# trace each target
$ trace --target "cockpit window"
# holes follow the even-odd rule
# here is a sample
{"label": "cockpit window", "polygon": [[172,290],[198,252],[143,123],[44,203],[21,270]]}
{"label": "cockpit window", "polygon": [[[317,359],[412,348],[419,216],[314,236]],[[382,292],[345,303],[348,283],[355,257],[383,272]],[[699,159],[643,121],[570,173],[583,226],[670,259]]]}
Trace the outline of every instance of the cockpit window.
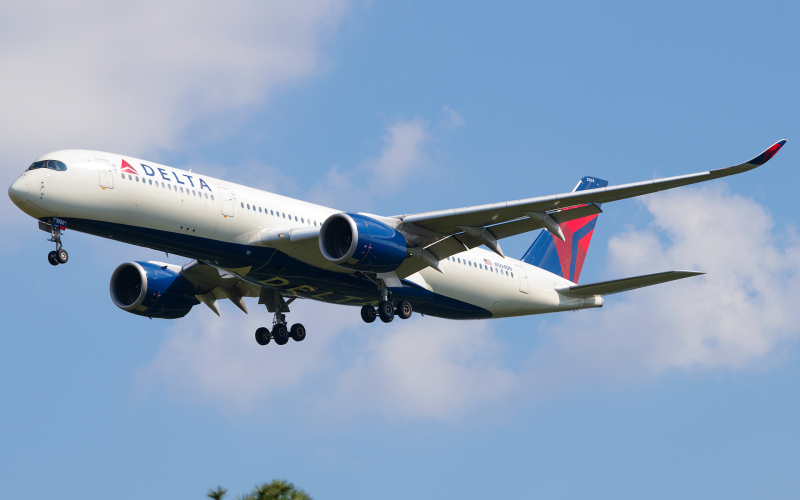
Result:
{"label": "cockpit window", "polygon": [[42,168],[47,168],[52,170],[61,171],[66,171],[67,167],[65,163],[55,160],[45,160],[34,162],[27,170],[32,170]]}

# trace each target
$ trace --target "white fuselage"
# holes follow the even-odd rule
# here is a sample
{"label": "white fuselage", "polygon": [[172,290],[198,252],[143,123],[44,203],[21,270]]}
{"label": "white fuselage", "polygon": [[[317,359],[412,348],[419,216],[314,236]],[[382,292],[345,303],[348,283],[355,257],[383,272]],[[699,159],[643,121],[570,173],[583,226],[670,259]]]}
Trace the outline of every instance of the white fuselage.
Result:
{"label": "white fuselage", "polygon": [[[98,222],[113,227],[135,228],[169,236],[147,246],[180,254],[187,254],[171,244],[172,238],[196,238],[196,254],[211,253],[200,247],[218,242],[257,246],[264,246],[259,237],[266,230],[292,230],[318,227],[337,210],[199,174],[125,156],[85,150],[67,150],[47,154],[40,159],[60,160],[68,166],[67,171],[55,171],[44,168],[24,172],[9,189],[9,195],[21,210],[38,219],[55,217]],[[587,300],[564,297],[554,287],[574,285],[570,281],[541,269],[481,248],[474,248],[442,261],[439,266],[443,273],[427,268],[405,279],[437,295],[475,306],[489,312],[492,317],[518,316],[602,306],[602,299]],[[334,265],[322,255],[317,245],[282,243],[276,248],[291,258],[330,274],[350,275],[354,271]],[[277,270],[272,277],[261,281],[266,286],[302,289],[304,278],[294,273],[283,275]],[[352,305],[368,303],[378,298],[363,293],[343,300],[338,294],[305,294],[310,298]],[[111,231],[107,235],[95,229],[93,234],[125,241],[134,241]],[[247,274],[249,267],[234,272]]]}

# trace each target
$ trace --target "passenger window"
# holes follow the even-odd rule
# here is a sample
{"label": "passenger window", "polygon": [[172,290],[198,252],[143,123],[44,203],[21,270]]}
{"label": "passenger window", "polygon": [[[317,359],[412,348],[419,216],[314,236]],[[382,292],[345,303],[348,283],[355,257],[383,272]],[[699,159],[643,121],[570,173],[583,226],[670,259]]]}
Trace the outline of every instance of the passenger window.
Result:
{"label": "passenger window", "polygon": [[284,212],[282,215],[283,218],[286,218],[286,214]]}
{"label": "passenger window", "polygon": [[247,205],[247,209],[249,210],[250,209],[250,205],[248,203]]}
{"label": "passenger window", "polygon": [[214,200],[214,196],[212,193],[211,198],[212,202]]}
{"label": "passenger window", "polygon": [[171,185],[167,185],[168,190],[171,190]]}
{"label": "passenger window", "polygon": [[128,180],[132,180],[132,177],[129,173],[128,178]]}
{"label": "passenger window", "polygon": [[125,175],[123,172],[121,175],[122,179],[125,179]]}
{"label": "passenger window", "polygon": [[244,208],[244,206],[243,202],[240,202],[241,208]]}
{"label": "passenger window", "polygon": [[196,194],[195,190],[192,190],[192,194],[196,196]]}
{"label": "passenger window", "polygon": [[298,217],[296,215],[294,219],[296,220],[294,221],[298,221]]}
{"label": "passenger window", "polygon": [[152,179],[150,179],[149,182],[150,185],[154,184],[152,183]]}
{"label": "passenger window", "polygon": [[182,193],[184,192],[183,187],[180,188],[180,189],[181,194]]}
{"label": "passenger window", "polygon": [[304,223],[304,220],[301,216],[301,223]]}
{"label": "passenger window", "polygon": [[274,211],[272,210],[270,210],[270,215],[274,215]]}

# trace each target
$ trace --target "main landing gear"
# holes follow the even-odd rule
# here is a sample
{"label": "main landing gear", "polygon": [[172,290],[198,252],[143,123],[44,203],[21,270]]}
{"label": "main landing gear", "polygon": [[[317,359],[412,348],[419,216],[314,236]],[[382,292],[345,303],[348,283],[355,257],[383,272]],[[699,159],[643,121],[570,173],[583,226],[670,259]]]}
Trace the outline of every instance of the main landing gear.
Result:
{"label": "main landing gear", "polygon": [[272,331],[265,327],[258,328],[255,333],[255,339],[259,345],[266,345],[273,339],[277,345],[284,345],[288,342],[290,338],[297,342],[303,341],[306,337],[306,328],[301,324],[293,324],[291,328],[287,328],[286,316],[280,312],[275,314]]}
{"label": "main landing gear", "polygon": [[385,323],[390,323],[396,315],[402,319],[409,319],[413,313],[411,304],[407,301],[400,301],[396,308],[391,300],[382,300],[379,304],[377,309],[370,305],[364,305],[361,310],[361,316],[364,322],[369,323],[374,322],[377,317],[380,317],[381,321]]}
{"label": "main landing gear", "polygon": [[[48,260],[50,264],[54,266],[67,263],[69,256],[67,251],[62,247],[61,236],[61,230],[63,226],[61,226],[60,222],[54,220],[50,226],[51,232],[51,237],[48,241],[56,243],[56,250],[48,253]],[[45,223],[40,223],[40,228]]]}
{"label": "main landing gear", "polygon": [[390,292],[384,279],[377,279],[364,275],[377,285],[380,296],[380,300],[377,309],[370,305],[364,305],[361,310],[361,316],[364,322],[372,324],[378,316],[384,324],[391,322],[396,315],[402,319],[407,319],[411,317],[413,311],[410,303],[404,300],[399,302],[395,308],[391,292]]}

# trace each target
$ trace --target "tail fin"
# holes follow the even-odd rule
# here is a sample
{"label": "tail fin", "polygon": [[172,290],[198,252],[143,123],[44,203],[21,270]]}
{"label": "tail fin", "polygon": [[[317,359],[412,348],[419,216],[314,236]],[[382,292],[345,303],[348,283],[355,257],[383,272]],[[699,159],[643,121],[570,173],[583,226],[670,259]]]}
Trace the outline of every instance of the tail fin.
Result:
{"label": "tail fin", "polygon": [[[563,242],[548,231],[542,230],[532,245],[526,252],[521,260],[527,263],[541,268],[571,281],[577,284],[589,246],[598,215],[597,214],[565,222],[559,224],[565,238]],[[592,177],[583,177],[572,192],[605,187],[608,185],[608,181],[603,180]]]}

